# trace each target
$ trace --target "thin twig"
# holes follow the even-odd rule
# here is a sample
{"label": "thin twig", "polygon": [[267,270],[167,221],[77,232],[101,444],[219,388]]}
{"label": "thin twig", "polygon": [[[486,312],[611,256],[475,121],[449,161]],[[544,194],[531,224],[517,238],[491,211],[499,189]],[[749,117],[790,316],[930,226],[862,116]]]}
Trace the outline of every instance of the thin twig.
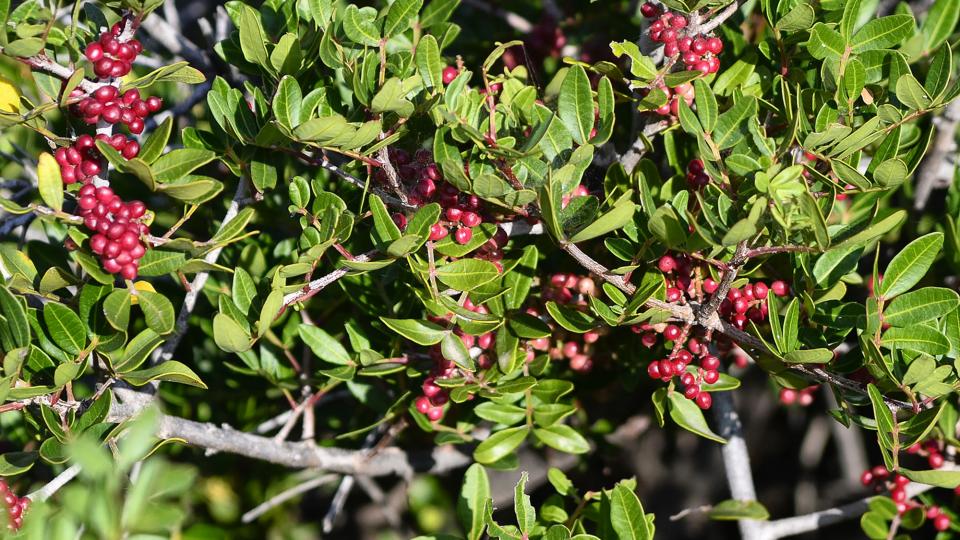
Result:
{"label": "thin twig", "polygon": [[244,523],[250,523],[271,509],[293,498],[330,482],[336,479],[338,475],[334,474],[324,474],[301,483],[274,496],[252,509],[242,515],[241,520]]}
{"label": "thin twig", "polygon": [[[153,364],[170,359],[184,336],[188,328],[187,322],[196,305],[197,301],[204,286],[209,277],[209,272],[199,272],[194,278],[184,298],[182,306],[177,318],[174,332],[167,340],[162,348],[155,352],[151,359]],[[246,196],[248,180],[246,176],[241,176],[236,191],[218,230],[218,232],[224,229],[238,215],[242,201]],[[209,252],[204,258],[205,262],[212,264],[216,262],[223,248],[217,247]]]}

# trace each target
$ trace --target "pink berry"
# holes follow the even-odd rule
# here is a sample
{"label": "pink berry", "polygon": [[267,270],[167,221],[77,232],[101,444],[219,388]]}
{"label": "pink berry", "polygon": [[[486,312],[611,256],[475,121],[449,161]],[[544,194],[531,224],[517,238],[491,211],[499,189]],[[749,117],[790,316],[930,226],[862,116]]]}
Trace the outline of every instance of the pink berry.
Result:
{"label": "pink berry", "polygon": [[463,245],[467,244],[472,238],[472,229],[463,227],[456,230],[454,238],[457,243]]}
{"label": "pink berry", "polygon": [[447,85],[451,83],[458,75],[458,71],[455,67],[451,66],[447,66],[442,72],[442,76],[443,84]]}

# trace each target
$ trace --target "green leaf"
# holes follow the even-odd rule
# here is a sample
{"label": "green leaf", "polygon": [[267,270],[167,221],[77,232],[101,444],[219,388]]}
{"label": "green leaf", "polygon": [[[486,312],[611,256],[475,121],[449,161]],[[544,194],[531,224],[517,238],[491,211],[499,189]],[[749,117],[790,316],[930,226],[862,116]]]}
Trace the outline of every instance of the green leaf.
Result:
{"label": "green leaf", "polygon": [[44,41],[38,38],[32,38],[19,39],[9,43],[7,46],[3,47],[3,53],[12,57],[19,57],[23,58],[35,56],[42,51],[44,47]]}
{"label": "green leaf", "polygon": [[183,364],[177,361],[170,360],[146,369],[128,372],[122,375],[123,380],[135,386],[141,386],[150,382],[156,380],[178,383],[205,389],[208,388],[195,373],[189,368]]}
{"label": "green leaf", "polygon": [[175,272],[183,266],[186,261],[186,257],[184,253],[157,249],[148,249],[140,262],[138,276],[149,277],[160,276]]}
{"label": "green leaf", "polygon": [[632,489],[619,482],[610,493],[610,523],[619,540],[654,540],[654,530],[652,524],[647,519],[640,501]]}
{"label": "green leaf", "polygon": [[616,206],[608,212],[597,218],[570,238],[570,241],[576,243],[585,241],[608,233],[619,229],[632,221],[637,205],[629,200]]}
{"label": "green leaf", "polygon": [[[924,81],[924,88],[934,100],[938,100],[946,90],[949,84],[953,69],[952,54],[952,49],[949,43],[945,43],[934,56],[932,60]],[[958,12],[960,12],[960,4],[957,4]]]}
{"label": "green leaf", "polygon": [[729,499],[716,504],[707,513],[707,517],[714,520],[739,520],[743,519],[754,520],[765,520],[769,519],[769,513],[765,507],[756,500],[737,500]]}
{"label": "green leaf", "polygon": [[391,329],[406,338],[418,344],[426,346],[440,343],[444,336],[450,331],[432,322],[413,319],[394,319],[381,317],[380,319]]}
{"label": "green leaf", "polygon": [[130,292],[123,289],[112,291],[104,300],[103,305],[104,314],[108,323],[117,330],[122,331],[126,331],[128,326],[132,302]]}
{"label": "green leaf", "polygon": [[86,344],[86,333],[85,328],[78,315],[69,308],[60,303],[48,302],[43,306],[43,318],[52,340],[65,351],[73,355],[79,354],[84,348]]}
{"label": "green leaf", "polygon": [[441,339],[441,352],[444,358],[452,361],[462,368],[468,371],[475,371],[476,367],[470,354],[460,337],[450,331]]}
{"label": "green leaf", "polygon": [[314,326],[300,324],[297,328],[300,337],[316,356],[325,361],[330,363],[342,365],[347,365],[352,363],[350,354],[347,351],[338,341],[321,328]]}
{"label": "green leaf", "polygon": [[479,463],[475,463],[466,470],[457,506],[457,512],[462,526],[467,532],[467,540],[481,540],[485,529],[485,516],[484,512],[486,503],[491,497],[489,480],[485,469]]}
{"label": "green leaf", "polygon": [[38,452],[8,452],[0,455],[0,476],[13,476],[21,474],[29,470],[35,462],[38,456]]}
{"label": "green leaf", "polygon": [[153,163],[156,159],[160,157],[166,148],[172,130],[173,120],[173,116],[169,116],[152,131],[143,144],[137,157],[147,163]]}
{"label": "green leaf", "polygon": [[436,40],[433,35],[426,35],[420,41],[417,46],[415,60],[421,77],[428,88],[443,89],[442,77],[443,65],[440,54],[440,50]]}
{"label": "green leaf", "polygon": [[870,50],[886,49],[896,45],[913,34],[914,28],[914,21],[912,15],[892,15],[871,20],[867,23],[854,35],[850,44],[853,52],[857,54]]}
{"label": "green leaf", "polygon": [[950,0],[936,0],[927,13],[920,30],[923,37],[924,51],[932,51],[945,42],[954,31],[960,18],[960,3]]}
{"label": "green leaf", "polygon": [[375,21],[377,15],[376,10],[369,8],[361,9],[351,3],[344,12],[343,27],[344,31],[349,39],[359,44],[374,47],[379,45],[381,35]]}
{"label": "green leaf", "polygon": [[840,33],[821,22],[814,25],[811,31],[809,40],[807,45],[808,51],[813,57],[821,60],[826,58],[839,59],[844,53],[846,49],[846,43]]}
{"label": "green leaf", "polygon": [[593,127],[594,114],[592,94],[589,80],[583,67],[576,65],[568,69],[561,86],[558,102],[558,115],[577,144],[585,144]]}
{"label": "green leaf", "polygon": [[680,392],[674,391],[669,394],[669,412],[671,419],[681,427],[697,435],[720,443],[724,445],[727,441],[713,432],[707,424],[702,411],[693,401],[686,398]]}
{"label": "green leaf", "polygon": [[252,338],[243,327],[229,316],[223,313],[218,313],[214,316],[213,325],[213,332],[216,345],[223,350],[227,352],[237,353],[249,350],[252,344]]}
{"label": "green leaf", "polygon": [[460,291],[471,291],[497,278],[500,274],[496,266],[492,263],[482,259],[464,258],[437,268],[436,277],[447,286]]}
{"label": "green leaf", "polygon": [[927,110],[932,106],[933,98],[912,74],[907,73],[901,76],[897,79],[895,90],[897,99],[906,106],[914,110]]}
{"label": "green leaf", "polygon": [[38,189],[41,197],[45,204],[54,210],[58,211],[62,210],[64,187],[59,165],[53,155],[44,152],[39,155],[37,169]]}
{"label": "green leaf", "polygon": [[950,349],[949,340],[936,329],[921,325],[916,325],[908,328],[892,327],[883,334],[881,344],[889,349],[898,348],[922,352],[933,355],[946,354]]}
{"label": "green leaf", "polygon": [[919,483],[943,488],[952,489],[960,486],[960,471],[956,470],[931,470],[917,471],[900,468],[899,472],[911,480]]}
{"label": "green leaf", "polygon": [[157,347],[163,342],[163,338],[148,327],[131,339],[124,349],[123,354],[118,358],[113,360],[112,363],[114,370],[121,373],[138,368]]}
{"label": "green leaf", "polygon": [[912,241],[889,262],[876,292],[880,297],[888,299],[898,295],[909,290],[921,280],[933,263],[943,244],[943,233],[936,232],[925,235]]}
{"label": "green leaf", "polygon": [[390,6],[387,12],[386,20],[383,33],[385,37],[389,38],[405,31],[410,28],[411,22],[416,17],[422,6],[424,0],[396,0]]}
{"label": "green leaf", "polygon": [[580,454],[588,452],[590,448],[589,444],[586,439],[575,430],[569,426],[564,424],[557,424],[546,427],[534,429],[534,434],[538,440],[550,447],[563,452],[573,454]]}
{"label": "green leaf", "polygon": [[833,353],[831,350],[822,348],[807,350],[795,350],[787,352],[784,356],[784,361],[788,363],[825,363],[833,360]]}
{"label": "green leaf", "polygon": [[288,129],[292,129],[299,125],[301,116],[301,109],[303,98],[301,89],[296,79],[290,76],[284,76],[278,85],[272,106],[274,115],[280,125]]}
{"label": "green leaf", "polygon": [[534,527],[536,523],[536,513],[529,496],[525,493],[525,489],[528,478],[528,473],[524,471],[515,487],[514,498],[514,504],[515,514],[519,528],[525,538]]}
{"label": "green leaf", "polygon": [[382,87],[373,98],[371,105],[371,109],[375,112],[394,112],[403,117],[408,117],[412,115],[414,111],[414,105],[405,97],[409,90],[399,78],[394,77],[387,80]]}
{"label": "green leaf", "polygon": [[893,326],[909,326],[940,318],[954,310],[960,303],[960,295],[951,289],[935,287],[927,287],[898,296],[884,309],[883,317],[885,322]]}
{"label": "green leaf", "polygon": [[595,319],[583,312],[570,307],[558,304],[550,300],[546,305],[547,310],[550,315],[561,327],[572,332],[579,333],[584,333],[591,330],[595,327]]}
{"label": "green leaf", "polygon": [[507,429],[496,432],[477,446],[473,454],[475,461],[485,464],[494,463],[513,453],[527,437],[529,430],[528,426],[521,426]]}
{"label": "green leaf", "polygon": [[161,294],[147,291],[138,291],[138,303],[145,317],[147,326],[159,334],[164,335],[172,332],[174,328],[175,318],[174,308],[169,300]]}
{"label": "green leaf", "polygon": [[894,441],[893,436],[895,428],[894,423],[895,421],[892,412],[883,399],[882,395],[875,385],[871,383],[867,387],[868,392],[877,426],[877,432],[878,440],[881,446],[889,450],[894,450]]}
{"label": "green leaf", "polygon": [[253,8],[245,4],[239,4],[240,12],[238,16],[238,27],[241,51],[247,61],[265,68],[271,67],[268,61],[268,52],[266,46],[267,38],[261,22],[259,13]]}
{"label": "green leaf", "polygon": [[474,409],[474,413],[479,417],[485,420],[509,426],[513,425],[523,420],[526,416],[526,409],[515,405],[509,405],[488,401],[477,405]]}
{"label": "green leaf", "polygon": [[695,99],[697,107],[697,115],[704,130],[709,133],[715,129],[718,119],[718,106],[716,98],[713,92],[708,85],[702,79],[698,79],[693,82],[695,89]]}
{"label": "green leaf", "polygon": [[151,166],[152,173],[158,182],[164,182],[178,180],[200,167],[212,161],[216,156],[214,152],[209,150],[192,148],[181,148],[162,155]]}

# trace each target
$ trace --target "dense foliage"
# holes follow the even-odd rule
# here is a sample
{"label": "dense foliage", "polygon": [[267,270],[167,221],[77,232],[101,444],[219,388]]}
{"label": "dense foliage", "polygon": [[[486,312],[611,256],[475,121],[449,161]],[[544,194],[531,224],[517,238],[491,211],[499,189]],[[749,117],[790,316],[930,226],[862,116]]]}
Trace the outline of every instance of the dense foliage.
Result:
{"label": "dense foliage", "polygon": [[[960,266],[960,190],[951,184],[960,91],[951,43],[960,9],[955,0],[895,4],[873,0],[699,0],[493,5],[481,0],[397,0],[362,6],[329,0],[227,2],[221,6],[142,0],[0,2],[0,156],[0,272],[0,434],[0,488],[9,534],[26,538],[256,538],[359,537],[336,523],[360,508],[352,489],[375,501],[391,538],[648,539],[665,526],[679,539],[678,519],[736,520],[746,540],[774,539],[857,518],[868,538],[947,537],[960,527],[950,489],[958,487],[960,306],[954,274]],[[755,488],[734,401],[742,380],[766,389],[760,400],[811,406],[843,432],[871,432],[873,462],[860,475],[862,503],[836,510],[839,520],[804,516],[774,520]],[[649,485],[602,464],[639,416],[681,440],[690,431],[705,451],[721,452],[729,493],[655,503],[666,515],[644,512]],[[316,489],[327,513],[298,512],[297,500]],[[504,498],[491,478],[506,474],[516,489]]]}

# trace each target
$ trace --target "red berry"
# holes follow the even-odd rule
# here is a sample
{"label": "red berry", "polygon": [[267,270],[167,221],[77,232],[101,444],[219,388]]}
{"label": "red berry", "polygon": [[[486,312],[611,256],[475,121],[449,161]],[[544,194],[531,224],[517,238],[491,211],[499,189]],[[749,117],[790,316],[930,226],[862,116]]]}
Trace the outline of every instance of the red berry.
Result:
{"label": "red berry", "polygon": [[661,379],[668,380],[673,377],[676,373],[674,364],[672,362],[664,360],[659,362],[659,370],[661,375]]}
{"label": "red berry", "polygon": [[103,269],[109,273],[115,274],[121,271],[121,266],[115,259],[110,258],[103,260]]}
{"label": "red berry", "polygon": [[677,42],[678,48],[681,53],[687,53],[690,51],[693,41],[692,37],[687,36],[679,38]]}
{"label": "red berry", "polygon": [[104,52],[102,47],[99,43],[93,42],[88,45],[85,50],[85,55],[87,59],[91,62],[96,62],[103,58],[103,54]]}
{"label": "red berry", "polygon": [[786,296],[789,292],[789,287],[784,281],[780,280],[776,280],[770,285],[770,289],[773,290],[774,294],[781,297]]}
{"label": "red berry", "polygon": [[723,50],[723,43],[721,39],[716,37],[712,37],[707,40],[706,45],[707,50],[715,55],[719,55]]}
{"label": "red berry", "polygon": [[673,341],[680,337],[682,331],[678,326],[670,324],[666,327],[663,333],[665,338],[670,341]]}
{"label": "red berry", "polygon": [[417,411],[423,414],[427,414],[433,407],[433,406],[427,396],[421,396],[416,399],[415,404]]}
{"label": "red berry", "polygon": [[951,522],[950,518],[945,514],[941,514],[934,518],[933,524],[935,529],[942,532],[947,530],[950,528]]}
{"label": "red berry", "polygon": [[711,67],[709,62],[702,60],[694,64],[693,68],[695,71],[699,71],[705,74],[709,74],[711,71]]}
{"label": "red berry", "polygon": [[142,119],[136,118],[131,121],[128,125],[128,129],[129,129],[131,133],[138,134],[142,133],[144,129],[144,123]]}
{"label": "red berry", "polygon": [[442,407],[434,407],[427,412],[427,416],[430,421],[435,422],[440,420],[443,415],[443,411]]}
{"label": "red berry", "polygon": [[656,5],[651,2],[645,2],[641,7],[641,14],[646,18],[653,18],[659,15],[660,11]]}
{"label": "red berry", "polygon": [[117,57],[122,60],[129,62],[133,60],[137,55],[135,48],[128,43],[122,43],[119,47],[116,53]]}
{"label": "red berry", "polygon": [[697,405],[702,409],[705,410],[709,409],[712,405],[712,396],[707,392],[702,392],[697,395],[695,400]]}
{"label": "red berry", "polygon": [[680,15],[673,15],[670,20],[671,26],[678,29],[686,27],[687,23],[688,22],[686,18]]}
{"label": "red berry", "polygon": [[101,41],[102,45],[105,52],[112,55],[116,55],[119,51],[121,43],[115,39],[109,39],[105,41],[102,38]]}
{"label": "red berry", "polygon": [[928,463],[932,469],[937,469],[943,466],[945,460],[942,455],[938,452],[931,452],[928,458]]}
{"label": "red berry", "polygon": [[691,385],[685,387],[684,392],[684,396],[688,399],[695,399],[699,397],[700,393],[700,387]]}
{"label": "red berry", "polygon": [[702,38],[698,38],[693,41],[691,47],[691,51],[699,55],[705,54],[708,50],[706,40]]}
{"label": "red berry", "polygon": [[666,273],[671,273],[677,266],[677,262],[671,255],[665,255],[659,259],[658,263],[658,267],[661,272]]}
{"label": "red berry", "polygon": [[114,104],[110,104],[104,108],[101,114],[104,121],[111,124],[117,123],[121,119],[122,113],[121,109],[118,105]]}
{"label": "red berry", "polygon": [[461,223],[467,227],[476,227],[482,223],[482,219],[478,214],[474,212],[467,211],[462,213],[461,219]]}
{"label": "red berry", "polygon": [[[691,50],[687,51],[689,52],[684,52],[682,58],[683,62],[690,68],[699,62],[701,57],[697,54]],[[677,47],[680,47],[679,43]]]}
{"label": "red berry", "polygon": [[860,481],[863,486],[868,486],[872,483],[874,479],[874,475],[872,473],[870,469],[863,471],[860,477]]}
{"label": "red berry", "polygon": [[458,75],[458,70],[452,66],[448,66],[443,69],[442,76],[443,84],[447,85],[451,83]]}
{"label": "red berry", "polygon": [[703,380],[708,384],[713,384],[718,381],[720,376],[719,371],[715,370],[708,370],[703,372]]}
{"label": "red berry", "polygon": [[119,273],[121,277],[125,280],[134,280],[137,276],[138,271],[137,266],[131,263],[127,263],[122,266]]}
{"label": "red berry", "polygon": [[454,207],[450,207],[445,211],[445,216],[448,221],[455,222],[460,222],[463,212],[460,208]]}
{"label": "red berry", "polygon": [[94,67],[94,71],[97,76],[101,78],[106,78],[110,77],[114,66],[114,62],[108,58],[102,58],[96,62]]}
{"label": "red berry", "polygon": [[457,229],[454,235],[454,238],[457,243],[463,245],[467,244],[472,238],[472,229],[463,227]]}
{"label": "red berry", "polygon": [[677,31],[673,28],[664,28],[661,33],[661,40],[666,43],[675,43],[677,36]]}
{"label": "red berry", "polygon": [[147,107],[150,112],[157,112],[162,106],[162,99],[155,96],[151,96],[146,99],[145,103]]}
{"label": "red berry", "polygon": [[128,141],[123,147],[121,153],[125,159],[132,159],[137,156],[140,150],[140,145],[135,141]]}

